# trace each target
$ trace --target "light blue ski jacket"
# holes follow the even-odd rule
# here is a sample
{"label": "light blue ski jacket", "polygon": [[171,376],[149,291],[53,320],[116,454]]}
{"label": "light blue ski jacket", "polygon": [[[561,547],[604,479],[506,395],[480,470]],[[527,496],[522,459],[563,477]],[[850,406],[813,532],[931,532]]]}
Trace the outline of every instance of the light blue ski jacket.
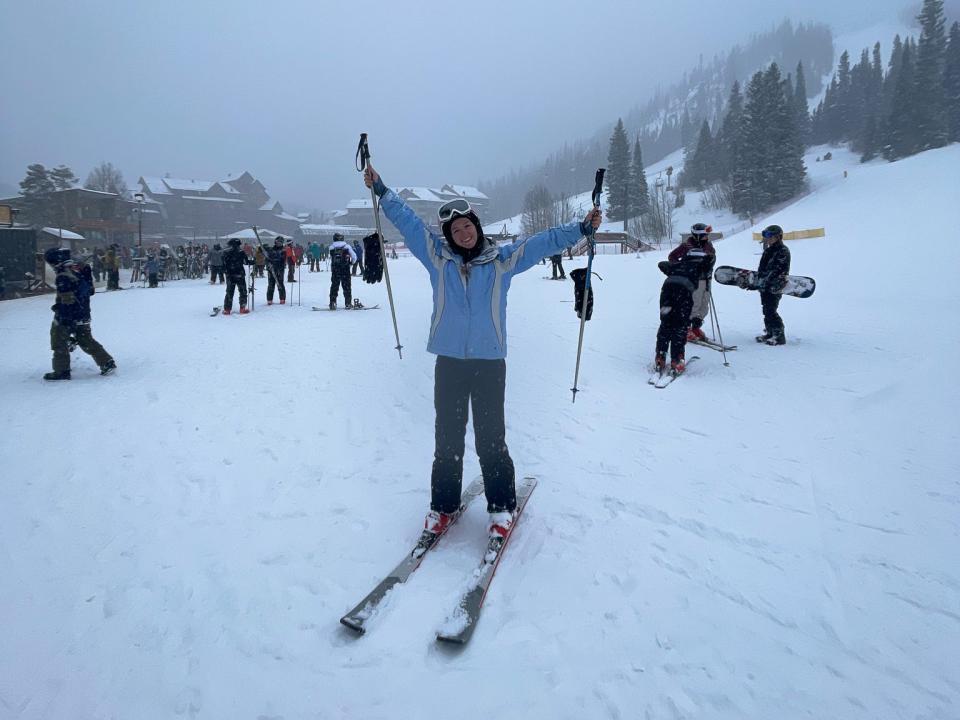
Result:
{"label": "light blue ski jacket", "polygon": [[381,197],[381,206],[386,216],[404,237],[408,248],[428,271],[433,289],[433,309],[427,350],[431,353],[459,359],[504,359],[507,352],[506,319],[507,295],[513,276],[532,267],[545,257],[559,253],[577,243],[582,236],[580,223],[576,221],[538,233],[522,241],[499,247],[490,243],[478,257],[465,264],[462,258],[451,250],[445,238],[432,232],[404,201],[390,189]]}

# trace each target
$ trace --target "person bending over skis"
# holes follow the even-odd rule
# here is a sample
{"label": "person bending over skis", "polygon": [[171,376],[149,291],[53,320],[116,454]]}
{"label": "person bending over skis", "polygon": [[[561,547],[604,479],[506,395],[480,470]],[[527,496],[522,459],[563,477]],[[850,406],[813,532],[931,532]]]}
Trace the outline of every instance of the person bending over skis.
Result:
{"label": "person bending over skis", "polygon": [[468,405],[472,405],[475,445],[483,474],[491,537],[506,537],[513,522],[516,505],[515,469],[506,444],[504,417],[507,295],[513,276],[536,265],[541,259],[561,252],[601,225],[601,210],[591,210],[581,223],[576,221],[538,233],[522,241],[499,247],[485,237],[478,217],[466,199],[450,200],[437,210],[442,235],[435,234],[394,191],[389,190],[373,167],[367,166],[363,180],[380,198],[385,215],[402,234],[411,253],[427,268],[433,289],[433,309],[427,351],[436,355],[434,397],[435,409],[435,452],[431,477],[431,504],[425,522],[425,532],[442,533],[459,511]]}

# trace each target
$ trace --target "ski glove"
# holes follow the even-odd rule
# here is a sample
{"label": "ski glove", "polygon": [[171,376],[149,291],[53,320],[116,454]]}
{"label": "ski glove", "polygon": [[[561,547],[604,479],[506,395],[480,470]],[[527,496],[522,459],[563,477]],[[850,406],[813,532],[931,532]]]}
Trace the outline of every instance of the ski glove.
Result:
{"label": "ski glove", "polygon": [[595,232],[591,222],[585,220],[580,222],[580,226],[581,234],[586,237],[592,236]]}
{"label": "ski glove", "polygon": [[374,182],[372,187],[378,198],[382,198],[382,197],[388,190],[387,186],[383,183],[382,178],[378,175],[376,180]]}

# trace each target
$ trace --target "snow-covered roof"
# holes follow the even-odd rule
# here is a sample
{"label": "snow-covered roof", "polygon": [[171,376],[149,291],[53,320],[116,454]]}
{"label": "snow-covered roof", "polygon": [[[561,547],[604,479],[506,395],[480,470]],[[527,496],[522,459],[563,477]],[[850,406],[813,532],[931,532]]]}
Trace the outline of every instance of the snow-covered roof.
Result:
{"label": "snow-covered roof", "polygon": [[[251,240],[255,241],[257,238],[256,234],[252,228],[246,228],[226,236],[226,239],[230,239]],[[280,235],[280,234],[271,230],[263,228],[258,228],[257,233],[258,231],[261,241],[268,238],[272,240],[272,239]]]}
{"label": "snow-covered roof", "polygon": [[62,237],[63,239],[76,240],[85,240],[86,238],[81,235],[64,229],[58,228],[44,227],[42,230],[43,232],[56,237]]}
{"label": "snow-covered roof", "polygon": [[285,212],[275,213],[274,217],[284,220],[294,221],[299,223],[301,218],[296,217]]}
{"label": "snow-covered roof", "polygon": [[171,194],[168,187],[164,183],[163,179],[158,177],[148,177],[144,176],[140,178],[141,185],[152,194]]}
{"label": "snow-covered roof", "polygon": [[368,199],[355,199],[348,202],[347,207],[346,205],[347,210],[356,209],[372,209],[372,201]]}
{"label": "snow-covered roof", "polygon": [[162,180],[167,187],[174,190],[189,192],[208,192],[215,183],[213,181],[205,180],[200,181],[175,178],[162,178]]}
{"label": "snow-covered roof", "polygon": [[241,194],[240,191],[235,188],[227,182],[223,181],[216,184],[226,192],[230,194]]}
{"label": "snow-covered roof", "polygon": [[416,199],[433,202],[441,203],[445,201],[428,188],[424,187],[403,186],[392,189],[399,195],[405,199],[409,199],[408,196],[411,195]]}
{"label": "snow-covered roof", "polygon": [[269,198],[258,210],[265,211],[273,211],[279,204],[279,202]]}
{"label": "snow-covered roof", "polygon": [[442,186],[444,190],[449,189],[459,195],[466,197],[480,199],[490,199],[484,193],[477,188],[472,186],[456,185],[448,185],[450,184]]}
{"label": "snow-covered roof", "polygon": [[231,198],[225,198],[205,196],[196,196],[184,195],[181,199],[188,200],[195,200],[230,203],[243,203],[243,199]]}
{"label": "snow-covered roof", "polygon": [[351,225],[315,224],[302,224],[300,227],[302,234],[306,236],[318,236],[331,235],[335,233],[340,233],[347,237],[363,237],[372,233],[374,230],[357,226]]}

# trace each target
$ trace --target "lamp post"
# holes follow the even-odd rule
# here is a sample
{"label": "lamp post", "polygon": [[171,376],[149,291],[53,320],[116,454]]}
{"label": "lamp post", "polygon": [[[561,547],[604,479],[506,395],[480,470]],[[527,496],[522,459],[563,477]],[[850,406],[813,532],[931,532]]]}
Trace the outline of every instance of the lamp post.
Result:
{"label": "lamp post", "polygon": [[142,248],[142,221],[143,203],[145,199],[143,192],[134,193],[134,197],[137,204],[136,210],[138,217],[138,249],[136,267],[137,280],[139,280],[140,273],[142,272],[143,257]]}

